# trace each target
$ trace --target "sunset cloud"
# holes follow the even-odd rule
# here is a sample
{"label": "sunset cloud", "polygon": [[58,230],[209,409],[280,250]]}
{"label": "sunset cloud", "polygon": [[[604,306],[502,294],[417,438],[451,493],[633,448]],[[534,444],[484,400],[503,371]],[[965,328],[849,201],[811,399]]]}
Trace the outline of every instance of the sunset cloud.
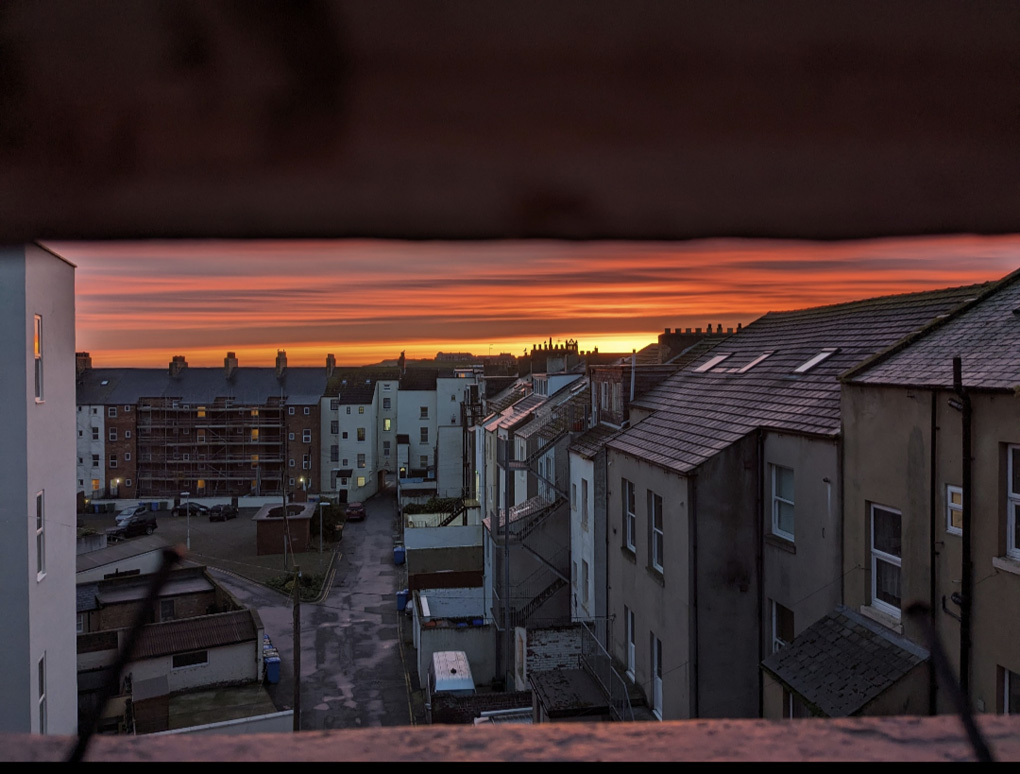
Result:
{"label": "sunset cloud", "polygon": [[243,365],[272,365],[277,349],[286,349],[291,365],[322,365],[329,352],[342,364],[364,364],[395,357],[404,349],[410,357],[428,357],[440,350],[522,354],[529,345],[548,339],[578,338],[581,348],[624,352],[651,343],[663,328],[746,324],[764,313],[996,279],[1020,267],[1020,236],[958,236],[831,243],[725,240],[667,243],[304,241],[253,241],[54,243],[47,246],[76,264],[77,349],[91,352],[95,366],[163,367],[175,354],[184,354],[192,365],[220,365],[227,350],[236,351]]}

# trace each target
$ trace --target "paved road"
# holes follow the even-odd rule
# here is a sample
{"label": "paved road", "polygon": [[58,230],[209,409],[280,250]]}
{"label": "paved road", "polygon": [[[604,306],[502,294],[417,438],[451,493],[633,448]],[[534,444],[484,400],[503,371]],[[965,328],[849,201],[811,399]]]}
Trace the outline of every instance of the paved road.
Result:
{"label": "paved road", "polygon": [[[396,610],[396,592],[406,585],[405,567],[393,565],[394,531],[397,525],[396,502],[391,490],[368,501],[365,521],[346,524],[332,588],[322,603],[301,605],[301,730],[410,725],[416,722],[415,682],[407,677],[408,667],[414,664],[409,621]],[[280,708],[293,708],[293,613],[288,599],[250,581],[212,569],[210,570],[241,603],[257,607],[265,628],[281,655],[281,682],[270,690]]]}

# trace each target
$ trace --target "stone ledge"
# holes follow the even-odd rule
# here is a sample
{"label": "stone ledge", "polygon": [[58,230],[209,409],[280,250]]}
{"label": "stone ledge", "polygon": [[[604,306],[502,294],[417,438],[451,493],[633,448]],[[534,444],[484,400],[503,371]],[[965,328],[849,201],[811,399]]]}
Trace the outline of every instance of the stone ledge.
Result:
{"label": "stone ledge", "polygon": [[[366,761],[475,761],[960,761],[975,760],[962,725],[956,716],[785,720],[698,720],[655,723],[571,723],[497,727],[471,726],[396,727],[235,736],[217,735],[161,736],[102,736],[94,739],[85,757],[87,761],[134,762],[171,761],[259,762]],[[0,761],[61,761],[72,749],[74,738],[18,734],[0,735]],[[981,715],[975,720],[994,756],[998,761],[1020,761],[1020,716]]]}

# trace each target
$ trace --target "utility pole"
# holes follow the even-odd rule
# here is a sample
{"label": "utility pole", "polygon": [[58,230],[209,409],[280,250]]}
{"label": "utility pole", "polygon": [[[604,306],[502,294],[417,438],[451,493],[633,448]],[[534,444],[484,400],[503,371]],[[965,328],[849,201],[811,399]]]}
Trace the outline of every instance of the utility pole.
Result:
{"label": "utility pole", "polygon": [[293,608],[293,647],[294,657],[293,732],[301,731],[300,712],[301,660],[300,613],[300,567],[294,566]]}

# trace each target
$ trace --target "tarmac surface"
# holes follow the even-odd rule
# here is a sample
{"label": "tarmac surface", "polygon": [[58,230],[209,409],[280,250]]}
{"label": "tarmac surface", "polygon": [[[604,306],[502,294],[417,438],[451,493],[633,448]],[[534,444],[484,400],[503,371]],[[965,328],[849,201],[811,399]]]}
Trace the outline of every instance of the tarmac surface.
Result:
{"label": "tarmac surface", "polygon": [[[255,554],[255,512],[271,498],[240,498],[238,519],[212,523],[205,517],[174,517],[160,511],[156,535],[175,545],[190,545],[188,560],[210,567],[210,574],[243,605],[255,608],[281,660],[279,682],[265,686],[277,710],[296,709],[301,730],[415,725],[424,724],[424,706],[417,679],[410,619],[397,610],[397,592],[407,586],[405,565],[394,565],[394,546],[400,542],[395,490],[391,487],[366,501],[366,520],[345,524],[340,542],[325,540],[321,550],[290,556]],[[300,692],[295,694],[295,664],[294,611],[289,596],[263,585],[266,580],[290,574],[296,564],[303,574],[322,575],[325,583],[319,602],[300,604]],[[113,525],[114,514],[86,514],[79,520],[99,530]],[[225,498],[200,500],[208,506]],[[118,501],[119,509],[135,501]]]}

